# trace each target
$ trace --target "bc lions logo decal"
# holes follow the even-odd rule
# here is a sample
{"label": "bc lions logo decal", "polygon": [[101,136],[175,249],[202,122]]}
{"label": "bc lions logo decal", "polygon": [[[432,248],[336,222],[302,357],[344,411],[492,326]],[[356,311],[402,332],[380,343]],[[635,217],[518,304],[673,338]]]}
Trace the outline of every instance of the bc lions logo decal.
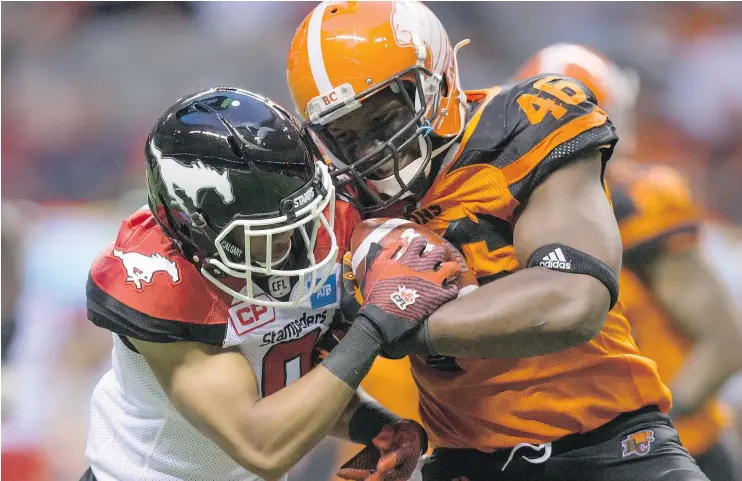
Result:
{"label": "bc lions logo decal", "polygon": [[622,441],[622,445],[623,449],[622,456],[626,457],[632,454],[643,456],[647,454],[650,450],[651,444],[655,439],[655,433],[651,430],[644,430],[629,435],[626,439]]}
{"label": "bc lions logo decal", "polygon": [[156,253],[149,256],[135,252],[123,252],[114,248],[113,255],[121,260],[127,274],[126,281],[133,283],[138,290],[142,290],[143,284],[150,284],[155,273],[158,272],[163,272],[169,275],[173,283],[179,282],[179,273],[175,261],[171,261],[161,255]]}

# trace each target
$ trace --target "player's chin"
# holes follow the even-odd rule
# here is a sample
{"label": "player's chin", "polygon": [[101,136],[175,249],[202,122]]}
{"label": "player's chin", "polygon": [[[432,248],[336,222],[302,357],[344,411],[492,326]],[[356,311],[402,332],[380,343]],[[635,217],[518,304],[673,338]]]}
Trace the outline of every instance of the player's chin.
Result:
{"label": "player's chin", "polygon": [[399,155],[400,159],[399,166],[400,170],[403,169],[411,164],[417,159],[421,157],[421,153],[419,147],[416,145],[410,145],[403,151]]}

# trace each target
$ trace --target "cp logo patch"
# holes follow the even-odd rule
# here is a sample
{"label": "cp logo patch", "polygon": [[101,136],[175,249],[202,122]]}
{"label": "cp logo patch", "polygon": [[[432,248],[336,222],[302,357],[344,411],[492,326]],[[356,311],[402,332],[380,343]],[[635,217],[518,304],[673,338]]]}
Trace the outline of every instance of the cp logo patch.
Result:
{"label": "cp logo patch", "polygon": [[[247,302],[238,302],[230,307],[229,312],[231,323],[237,336],[242,336],[258,328],[275,321],[276,317],[276,312],[274,307],[257,305],[254,305]],[[264,293],[256,296],[256,298],[262,297],[266,297]]]}
{"label": "cp logo patch", "polygon": [[632,454],[643,456],[647,454],[650,450],[650,446],[653,441],[655,441],[655,433],[651,430],[644,430],[629,435],[626,439],[622,441],[622,457],[626,457]]}

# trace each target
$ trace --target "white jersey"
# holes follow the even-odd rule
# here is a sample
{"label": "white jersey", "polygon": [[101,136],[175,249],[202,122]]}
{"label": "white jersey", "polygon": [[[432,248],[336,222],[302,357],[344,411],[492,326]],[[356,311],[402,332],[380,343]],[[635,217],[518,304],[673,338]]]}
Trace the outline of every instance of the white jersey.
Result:
{"label": "white jersey", "polygon": [[[258,379],[261,396],[267,396],[297,379],[312,368],[312,351],[319,337],[328,329],[340,299],[339,264],[332,266],[333,272],[321,289],[298,308],[277,308],[251,305],[238,299],[230,301],[199,274],[194,267],[170,252],[147,249],[147,245],[159,244],[148,239],[135,243],[137,250],[128,248],[131,243],[118,241],[129,237],[120,235],[118,240],[103,251],[93,265],[88,283],[88,306],[90,320],[113,331],[112,369],[103,376],[92,395],[90,428],[86,454],[98,481],[244,481],[261,479],[236,463],[213,442],[188,423],[171,404],[147,363],[120,337],[128,335],[158,342],[166,340],[197,340],[226,347],[239,346],[249,361]],[[142,280],[142,265],[132,270],[141,276],[132,280],[122,257],[133,252],[142,258],[157,257],[159,263],[172,262],[172,268],[163,268]],[[132,311],[132,304],[146,307],[150,312]],[[165,321],[167,313],[183,317],[175,321]],[[261,296],[273,297],[254,286]],[[145,262],[135,256],[129,256],[137,262]],[[292,297],[299,286],[293,285]],[[178,305],[179,299],[189,305]],[[277,291],[287,287],[276,286]]]}

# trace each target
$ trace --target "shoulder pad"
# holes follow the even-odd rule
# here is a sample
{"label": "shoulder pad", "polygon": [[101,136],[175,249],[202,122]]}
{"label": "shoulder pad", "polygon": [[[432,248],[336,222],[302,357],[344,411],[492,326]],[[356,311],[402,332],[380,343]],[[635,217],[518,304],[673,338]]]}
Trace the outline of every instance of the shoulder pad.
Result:
{"label": "shoulder pad", "polygon": [[[209,284],[196,267],[185,259],[164,234],[149,212],[139,211],[123,222],[116,240],[101,251],[91,267],[88,285],[88,304],[98,304],[98,310],[113,311],[112,316],[126,311],[126,317],[133,315],[146,324],[148,319],[158,331],[164,328],[157,321],[168,323],[186,323],[190,325],[213,325],[226,324],[227,320],[225,314],[231,302],[228,296]],[[141,330],[147,326],[137,326]]]}

